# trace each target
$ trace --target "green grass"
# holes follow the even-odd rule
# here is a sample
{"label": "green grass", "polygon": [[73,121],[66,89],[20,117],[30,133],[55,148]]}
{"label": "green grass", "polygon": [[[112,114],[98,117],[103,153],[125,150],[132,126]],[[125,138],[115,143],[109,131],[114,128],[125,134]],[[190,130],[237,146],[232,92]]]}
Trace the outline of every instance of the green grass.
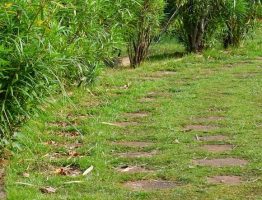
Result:
{"label": "green grass", "polygon": [[[261,126],[262,72],[261,68],[262,44],[262,30],[259,30],[254,40],[246,43],[244,47],[226,51],[214,49],[209,50],[200,55],[187,55],[181,58],[171,58],[165,59],[161,56],[156,59],[151,59],[138,69],[108,69],[102,73],[96,85],[88,89],[81,88],[71,91],[71,100],[60,98],[53,100],[51,105],[43,105],[44,112],[27,123],[22,127],[16,138],[22,149],[12,157],[6,172],[6,189],[9,200],[49,199],[139,199],[179,199],[183,200],[192,199],[210,200],[219,199],[227,200],[238,199],[262,199],[262,156],[261,147],[262,143]],[[177,182],[179,186],[173,189],[162,191],[133,191],[125,188],[121,185],[128,180],[148,180],[163,179]],[[195,140],[195,136],[215,135],[218,134],[229,136],[230,140],[226,142],[235,145],[235,150],[219,154],[209,153],[199,148],[205,143]],[[217,168],[196,166],[192,164],[192,159],[207,158],[237,157],[250,161],[245,167],[233,167]],[[189,132],[182,132],[183,126],[198,123],[193,119],[210,116],[224,116],[223,120],[215,122],[203,122],[203,124],[219,125],[219,129],[205,133],[193,131]],[[150,113],[149,117],[138,119],[139,125],[134,127],[120,128],[103,124],[105,122],[128,121],[125,112],[146,111]],[[219,185],[211,185],[206,182],[206,177],[215,175],[238,175],[243,177],[244,183],[237,186]],[[72,177],[55,174],[55,170],[68,165],[74,165],[83,171],[92,165],[94,169],[89,175]],[[124,174],[116,172],[114,168],[125,164],[144,165],[156,170],[152,173]],[[158,154],[151,158],[127,159],[117,157],[115,153],[131,151],[144,151],[149,152],[157,149]],[[141,149],[113,146],[112,141],[148,141],[156,143],[151,147]],[[66,156],[50,159],[49,155],[55,152],[62,154],[68,152],[70,146],[78,141],[83,144],[76,150],[81,156],[73,158]],[[174,70],[177,74],[152,81],[141,79],[146,76],[152,76],[160,70]],[[161,95],[156,97],[154,102],[139,103],[139,100],[151,92],[157,92]],[[82,135],[75,137],[62,137],[57,134],[63,130],[76,130]],[[48,185],[57,189],[55,194],[42,194],[38,188]],[[161,51],[170,48],[170,44],[160,44],[152,48],[155,55],[160,55]],[[51,126],[51,122],[57,121],[67,122],[69,126],[65,128]],[[60,146],[43,144],[51,141],[57,142]],[[83,181],[80,183],[65,184],[69,181]],[[183,52],[182,48],[178,46],[179,52]],[[128,89],[123,89],[124,85],[128,85]],[[24,177],[25,172],[31,176]],[[169,55],[172,51],[165,51]],[[71,119],[74,115],[76,120]]]}

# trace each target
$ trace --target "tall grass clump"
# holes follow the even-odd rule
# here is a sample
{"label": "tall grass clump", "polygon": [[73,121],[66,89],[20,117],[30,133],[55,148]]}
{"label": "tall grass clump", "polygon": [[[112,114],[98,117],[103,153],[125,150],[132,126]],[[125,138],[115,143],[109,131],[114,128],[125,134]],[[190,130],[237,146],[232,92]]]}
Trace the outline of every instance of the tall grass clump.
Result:
{"label": "tall grass clump", "polygon": [[42,0],[31,0],[33,1],[21,0],[10,1],[3,0],[0,4],[0,105],[1,109],[0,124],[0,133],[2,138],[6,138],[10,137],[10,133],[14,132],[18,124],[28,118],[36,109],[36,105],[44,100],[47,96],[56,92],[60,92],[65,87],[72,85],[79,85],[92,82],[96,76],[97,70],[102,64],[103,58],[107,57],[112,48],[114,47],[120,38],[119,25],[115,14],[118,12],[118,0],[112,1],[101,0],[97,1],[87,0],[78,1],[66,0],[56,0],[52,1]]}

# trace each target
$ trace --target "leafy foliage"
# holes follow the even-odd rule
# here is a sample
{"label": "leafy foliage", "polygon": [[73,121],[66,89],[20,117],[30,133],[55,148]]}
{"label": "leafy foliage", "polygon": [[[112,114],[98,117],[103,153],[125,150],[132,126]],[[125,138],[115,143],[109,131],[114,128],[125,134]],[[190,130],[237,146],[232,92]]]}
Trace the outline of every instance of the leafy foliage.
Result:
{"label": "leafy foliage", "polygon": [[256,15],[256,4],[254,1],[240,0],[236,0],[232,1],[225,1],[221,3],[222,7],[221,8],[222,15],[223,17],[223,21],[225,25],[223,40],[224,42],[224,47],[233,46],[239,46],[241,41],[246,38],[248,33],[249,33],[249,30],[253,28],[254,24],[254,20]]}
{"label": "leafy foliage", "polygon": [[126,25],[124,35],[125,40],[127,43],[128,52],[131,63],[131,66],[135,67],[141,63],[144,60],[148,53],[148,50],[154,36],[158,34],[160,30],[160,25],[163,14],[164,6],[164,0],[140,0],[135,2],[131,5],[132,11],[132,17]]}
{"label": "leafy foliage", "polygon": [[[173,31],[176,36],[187,48],[188,52],[199,52],[210,45],[212,40],[217,36],[222,37],[225,47],[231,46],[239,46],[240,42],[245,39],[249,32],[254,27],[254,23],[259,11],[259,1],[249,0],[217,0],[213,1],[205,0],[195,0],[173,1],[169,0],[166,10],[168,17],[173,17],[171,13],[177,13],[177,17],[173,21]],[[216,38],[220,40],[222,38]]]}
{"label": "leafy foliage", "polygon": [[[66,85],[71,84],[78,85],[92,82],[95,78],[98,67],[102,65],[103,58],[106,57],[120,36],[118,22],[116,17],[114,17],[120,5],[118,0],[113,1],[97,0],[99,1],[85,0],[78,1],[66,0],[56,0],[52,1],[42,0],[34,0],[30,1],[24,0],[16,0],[12,2],[6,0],[1,2],[0,8],[0,94],[1,119],[0,132],[6,136],[20,122],[29,117],[31,112],[35,110],[35,105],[43,100],[50,92],[59,91]],[[112,3],[117,6],[112,7]]]}

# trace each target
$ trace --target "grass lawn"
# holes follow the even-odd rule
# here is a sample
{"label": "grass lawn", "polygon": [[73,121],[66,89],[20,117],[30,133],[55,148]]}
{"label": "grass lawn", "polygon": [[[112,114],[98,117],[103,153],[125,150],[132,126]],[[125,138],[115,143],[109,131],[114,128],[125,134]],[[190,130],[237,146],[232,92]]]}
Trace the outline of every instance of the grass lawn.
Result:
{"label": "grass lawn", "polygon": [[[189,200],[196,199],[205,200],[262,199],[262,113],[262,30],[258,30],[257,36],[243,47],[226,51],[214,49],[206,51],[201,55],[183,55],[182,47],[175,47],[180,53],[165,50],[170,48],[170,44],[160,44],[152,48],[155,56],[136,69],[108,69],[103,71],[96,85],[87,89],[81,88],[69,92],[70,100],[58,97],[50,100],[51,105],[43,105],[43,112],[22,127],[16,138],[21,147],[20,151],[12,157],[6,172],[6,188],[8,199],[14,200],[53,199],[97,199],[101,200],[144,199],[174,199]],[[57,189],[53,194],[45,190],[47,186]],[[86,175],[82,175],[87,168],[90,172]]]}

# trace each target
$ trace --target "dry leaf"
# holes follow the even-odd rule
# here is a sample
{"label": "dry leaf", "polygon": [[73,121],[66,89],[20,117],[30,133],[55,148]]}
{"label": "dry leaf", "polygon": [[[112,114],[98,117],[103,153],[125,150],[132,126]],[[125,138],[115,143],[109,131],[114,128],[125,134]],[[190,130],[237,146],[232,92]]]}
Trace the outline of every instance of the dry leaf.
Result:
{"label": "dry leaf", "polygon": [[30,177],[30,174],[25,172],[22,174],[23,177],[28,178]]}
{"label": "dry leaf", "polygon": [[52,187],[43,187],[39,189],[41,190],[40,191],[43,193],[50,194],[51,193],[55,193],[57,189],[56,189]]}
{"label": "dry leaf", "polygon": [[55,170],[55,173],[60,175],[67,176],[76,176],[82,174],[82,173],[78,168],[72,167],[61,167],[63,168],[59,168]]}
{"label": "dry leaf", "polygon": [[92,166],[89,167],[83,174],[84,176],[89,174],[94,168],[93,164]]}
{"label": "dry leaf", "polygon": [[80,155],[80,154],[75,151],[70,151],[69,150],[68,155],[72,157],[76,157]]}
{"label": "dry leaf", "polygon": [[59,168],[55,170],[55,173],[61,175],[67,175],[67,170],[64,168]]}

